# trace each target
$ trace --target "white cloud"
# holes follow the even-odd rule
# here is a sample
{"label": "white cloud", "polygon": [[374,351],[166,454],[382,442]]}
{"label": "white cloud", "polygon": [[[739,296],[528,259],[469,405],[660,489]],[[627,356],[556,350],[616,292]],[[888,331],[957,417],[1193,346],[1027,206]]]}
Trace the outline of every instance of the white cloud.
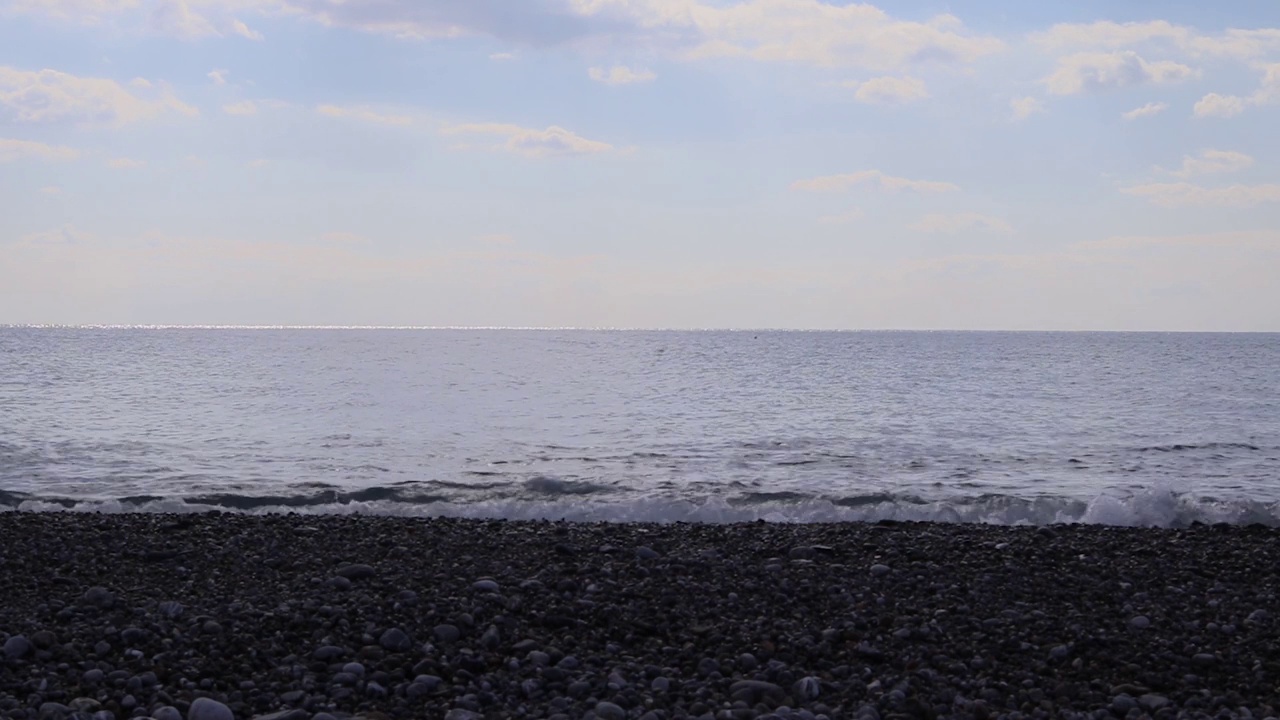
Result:
{"label": "white cloud", "polygon": [[1180,169],[1169,173],[1175,177],[1186,178],[1198,175],[1237,172],[1253,165],[1254,159],[1250,156],[1241,152],[1206,149],[1197,156],[1184,156]]}
{"label": "white cloud", "polygon": [[223,69],[215,69],[206,74],[212,80],[215,85],[225,85],[227,82],[226,78],[230,71]]}
{"label": "white cloud", "polygon": [[1092,23],[1067,23],[1054,25],[1047,31],[1030,34],[1032,41],[1049,49],[1063,49],[1073,47],[1117,49],[1150,43],[1167,45],[1195,55],[1223,56],[1243,60],[1259,57],[1280,49],[1280,28],[1229,29],[1220,34],[1213,35],[1203,34],[1189,27],[1175,25],[1163,20],[1156,21],[1119,23],[1111,21],[1100,21]]}
{"label": "white cloud", "polygon": [[1193,108],[1193,116],[1198,117],[1233,117],[1242,113],[1250,106],[1260,106],[1280,104],[1280,63],[1256,65],[1264,74],[1257,90],[1248,97],[1210,93],[1201,98]]}
{"label": "white cloud", "polygon": [[1217,117],[1230,118],[1245,111],[1245,99],[1235,96],[1226,96],[1215,93],[1209,93],[1199,100],[1193,107],[1193,116],[1198,117]]}
{"label": "white cloud", "polygon": [[588,76],[595,81],[610,85],[620,85],[651,82],[657,78],[656,74],[647,69],[640,68],[634,69],[624,66],[614,66],[610,68],[598,67],[591,67],[588,71]]}
{"label": "white cloud", "polygon": [[1042,80],[1051,94],[1065,95],[1151,83],[1160,84],[1174,82],[1194,76],[1197,72],[1188,66],[1172,61],[1148,61],[1132,51],[1077,53],[1059,59],[1055,71]]}
{"label": "white cloud", "polygon": [[1030,96],[1012,99],[1010,102],[1010,108],[1012,112],[1012,119],[1016,121],[1022,121],[1034,114],[1047,112],[1044,104],[1040,99]]}
{"label": "white cloud", "polygon": [[1280,184],[1244,185],[1236,185],[1220,188],[1208,188],[1184,182],[1177,183],[1157,183],[1134,186],[1120,189],[1122,193],[1145,198],[1151,203],[1164,207],[1225,207],[1246,208],[1265,203],[1280,202]]}
{"label": "white cloud", "polygon": [[50,196],[59,195],[62,191],[60,187],[56,186],[46,186],[41,188],[40,188],[39,192],[44,195]]}
{"label": "white cloud", "polygon": [[362,106],[340,106],[323,104],[316,107],[316,112],[329,117],[346,118],[377,124],[404,126],[412,124],[413,120],[410,116],[380,113],[368,107]]}
{"label": "white cloud", "polygon": [[837,4],[829,0],[745,0],[728,5],[718,0],[562,0],[544,3],[406,1],[342,2],[334,0],[8,0],[16,9],[74,21],[116,20],[118,24],[188,38],[237,35],[261,39],[234,14],[252,12],[296,17],[330,27],[340,27],[408,39],[452,38],[473,35],[540,45],[632,42],[685,57],[740,56],[759,60],[892,71],[921,63],[962,64],[1002,51],[1004,43],[997,38],[969,32],[956,17],[944,13],[922,22],[898,19],[871,4]]}
{"label": "white cloud", "polygon": [[929,94],[923,80],[908,76],[899,77],[889,76],[882,76],[862,82],[849,83],[848,86],[857,88],[854,96],[857,101],[868,104],[904,104],[928,98]]}
{"label": "white cloud", "polygon": [[4,138],[0,138],[0,163],[12,162],[26,158],[32,158],[50,161],[57,161],[74,160],[79,156],[79,152],[71,147],[51,145],[39,142]]}
{"label": "white cloud", "polygon": [[86,25],[99,24],[108,18],[127,12],[139,10],[142,4],[141,0],[9,0],[8,9],[15,11],[41,14],[60,20],[77,22]]}
{"label": "white cloud", "polygon": [[232,19],[231,26],[231,30],[235,34],[250,40],[261,41],[264,39],[262,34],[249,28],[246,24],[238,19]]}
{"label": "white cloud", "polygon": [[1168,104],[1163,102],[1149,102],[1137,108],[1124,112],[1121,116],[1124,120],[1131,121],[1137,119],[1156,115],[1164,111],[1168,108]]}
{"label": "white cloud", "polygon": [[910,190],[918,192],[945,192],[958,191],[960,187],[948,182],[914,180],[888,175],[878,170],[867,170],[852,173],[817,177],[793,182],[791,188],[795,190],[822,192],[845,190],[857,185],[869,182],[877,183],[882,189],[894,191],[901,190]]}
{"label": "white cloud", "polygon": [[615,148],[608,143],[586,139],[559,126],[551,126],[543,130],[531,129],[512,124],[492,123],[473,123],[443,126],[441,132],[448,135],[469,134],[487,134],[504,136],[507,140],[501,149],[529,157],[572,156],[596,154],[610,151]]}
{"label": "white cloud", "polygon": [[821,216],[818,221],[824,224],[843,224],[859,220],[865,216],[865,212],[860,208],[856,208],[847,212],[838,214]]}
{"label": "white cloud", "polygon": [[250,161],[246,163],[246,167],[253,169],[257,169],[265,167],[271,163],[267,159],[259,158]]}
{"label": "white cloud", "polygon": [[41,123],[67,121],[90,123],[122,124],[152,119],[171,113],[189,116],[199,115],[196,109],[180,101],[164,88],[142,95],[132,92],[113,79],[80,77],[53,70],[27,71],[0,65],[0,117],[7,115],[18,122]]}
{"label": "white cloud", "polygon": [[515,54],[508,52],[500,52],[491,54],[488,56],[491,61],[510,61],[516,58]]}
{"label": "white cloud", "polygon": [[831,67],[848,66],[880,70],[897,70],[920,62],[967,63],[1000,51],[1005,45],[996,38],[966,33],[957,17],[942,14],[924,22],[897,20],[871,4],[838,5],[816,0],[751,0],[727,5],[696,0],[570,0],[570,5],[583,15],[635,26],[637,33],[652,39],[669,39],[695,47],[686,57],[741,56],[763,61],[791,62]]}
{"label": "white cloud", "polygon": [[1013,232],[1013,228],[1005,220],[973,212],[954,214],[928,214],[919,221],[909,226],[912,230],[930,233],[955,233],[973,229],[986,230],[1005,233]]}
{"label": "white cloud", "polygon": [[223,105],[222,109],[226,114],[241,116],[255,115],[258,111],[257,105],[252,100],[246,100],[240,102]]}
{"label": "white cloud", "polygon": [[146,161],[124,157],[118,157],[107,160],[107,166],[118,169],[138,169],[147,165]]}

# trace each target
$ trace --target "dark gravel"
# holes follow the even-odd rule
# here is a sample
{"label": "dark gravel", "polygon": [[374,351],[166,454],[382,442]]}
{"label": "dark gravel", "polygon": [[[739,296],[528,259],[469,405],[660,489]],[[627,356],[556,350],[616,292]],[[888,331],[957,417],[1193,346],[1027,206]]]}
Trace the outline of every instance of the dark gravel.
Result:
{"label": "dark gravel", "polygon": [[1280,569],[1280,529],[1201,525],[1179,530],[1064,526],[1025,528],[935,524],[742,525],[640,525],[213,514],[189,516],[0,513],[0,717],[176,720],[382,718],[598,718],[602,720],[700,718],[1265,718],[1280,709],[1277,580]]}

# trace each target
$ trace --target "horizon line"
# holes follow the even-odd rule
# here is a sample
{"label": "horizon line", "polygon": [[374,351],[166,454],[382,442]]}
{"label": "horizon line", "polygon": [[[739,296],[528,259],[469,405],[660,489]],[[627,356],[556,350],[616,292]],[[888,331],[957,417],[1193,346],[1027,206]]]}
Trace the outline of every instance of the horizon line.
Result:
{"label": "horizon line", "polygon": [[720,332],[765,333],[804,332],[815,333],[1113,333],[1186,334],[1278,334],[1280,330],[1183,330],[1137,329],[1011,329],[989,328],[797,328],[775,327],[746,328],[736,327],[673,327],[605,326],[405,325],[334,325],[312,324],[242,324],[64,323],[0,323],[0,329],[91,330],[385,330],[506,331],[645,332]]}

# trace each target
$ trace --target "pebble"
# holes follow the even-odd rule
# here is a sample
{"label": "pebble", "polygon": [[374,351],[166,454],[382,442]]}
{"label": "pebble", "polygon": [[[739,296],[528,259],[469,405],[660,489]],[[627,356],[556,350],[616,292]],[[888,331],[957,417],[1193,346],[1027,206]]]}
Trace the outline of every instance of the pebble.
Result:
{"label": "pebble", "polygon": [[3,645],[3,655],[10,660],[15,660],[24,658],[33,649],[31,644],[25,636],[21,635],[15,635],[8,638]]}
{"label": "pebble", "polygon": [[379,645],[383,648],[391,652],[404,652],[408,650],[412,647],[412,642],[409,636],[402,630],[398,628],[390,628],[383,632],[379,639]]}
{"label": "pebble", "polygon": [[873,577],[882,577],[886,576],[892,572],[890,566],[878,563],[870,566],[870,572]]}
{"label": "pebble", "polygon": [[623,708],[611,702],[605,701],[598,702],[594,709],[596,716],[602,720],[626,720],[627,714]]}
{"label": "pebble", "polygon": [[1141,630],[1148,628],[1152,622],[1146,616],[1140,615],[1130,619],[1129,626],[1134,629]]}
{"label": "pebble", "polygon": [[639,546],[635,548],[635,553],[638,558],[642,560],[654,560],[661,557],[659,553],[652,549],[646,546]]}
{"label": "pebble", "polygon": [[193,701],[187,713],[186,720],[235,720],[234,714],[227,705],[213,699],[202,697]]}
{"label": "pebble", "polygon": [[[1190,527],[1174,530],[1058,526],[1043,543],[1031,528],[915,524],[590,524],[361,517],[217,516],[183,518],[186,571],[113,553],[110,576],[99,568],[101,553],[62,551],[126,537],[134,547],[155,546],[152,516],[83,516],[65,524],[56,513],[0,514],[0,538],[6,545],[0,639],[25,635],[31,646],[20,660],[0,654],[0,717],[37,720],[41,706],[65,720],[192,720],[191,702],[200,695],[243,720],[394,720],[399,717],[744,720],[755,717],[793,720],[942,718],[1122,720],[1146,717],[1263,718],[1273,714],[1268,647],[1280,532]],[[339,594],[325,584],[335,575],[333,557],[379,569]],[[109,608],[90,601],[84,588],[107,577],[118,586]],[[1097,581],[1120,574],[1106,563],[1138,556],[1160,559],[1123,565],[1128,591]],[[886,568],[875,582],[857,582],[858,572],[874,565]],[[1216,572],[1200,572],[1211,557],[1232,558]],[[295,536],[302,523],[318,530]],[[1068,592],[1090,582],[1091,593]],[[188,608],[170,614],[166,602]]]}
{"label": "pebble", "polygon": [[335,574],[340,577],[350,580],[360,580],[370,578],[376,575],[376,571],[372,566],[365,564],[350,564],[338,568]]}

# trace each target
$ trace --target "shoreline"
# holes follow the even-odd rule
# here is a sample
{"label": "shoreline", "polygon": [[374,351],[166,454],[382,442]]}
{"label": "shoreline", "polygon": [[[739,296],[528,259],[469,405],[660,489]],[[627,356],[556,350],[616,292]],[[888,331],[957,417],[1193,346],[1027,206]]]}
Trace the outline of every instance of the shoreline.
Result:
{"label": "shoreline", "polygon": [[171,717],[199,720],[217,703],[241,720],[278,712],[277,720],[409,718],[744,718],[1267,717],[1279,709],[1280,528],[1205,524],[1177,530],[1088,525],[1010,526],[957,523],[591,523],[336,515],[112,514],[0,512],[0,640],[0,716],[23,718],[54,717]]}

